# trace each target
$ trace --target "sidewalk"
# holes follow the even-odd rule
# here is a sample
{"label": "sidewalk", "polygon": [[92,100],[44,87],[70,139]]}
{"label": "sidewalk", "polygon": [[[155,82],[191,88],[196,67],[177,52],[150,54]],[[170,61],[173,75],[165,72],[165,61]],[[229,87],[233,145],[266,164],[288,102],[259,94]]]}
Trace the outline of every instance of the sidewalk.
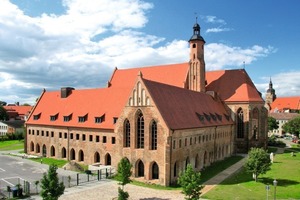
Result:
{"label": "sidewalk", "polygon": [[223,181],[230,176],[236,172],[241,169],[245,162],[247,158],[244,155],[244,158],[243,158],[238,162],[226,169],[215,176],[202,184],[206,186],[202,189],[202,195],[206,193],[212,189]]}

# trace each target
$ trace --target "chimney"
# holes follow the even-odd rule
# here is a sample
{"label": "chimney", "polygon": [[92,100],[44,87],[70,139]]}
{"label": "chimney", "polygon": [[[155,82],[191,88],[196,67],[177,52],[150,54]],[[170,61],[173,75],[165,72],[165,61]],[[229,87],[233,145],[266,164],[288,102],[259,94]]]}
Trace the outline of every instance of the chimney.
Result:
{"label": "chimney", "polygon": [[61,89],[61,98],[67,98],[72,92],[72,90],[76,90],[74,88],[70,87],[64,87],[62,88]]}

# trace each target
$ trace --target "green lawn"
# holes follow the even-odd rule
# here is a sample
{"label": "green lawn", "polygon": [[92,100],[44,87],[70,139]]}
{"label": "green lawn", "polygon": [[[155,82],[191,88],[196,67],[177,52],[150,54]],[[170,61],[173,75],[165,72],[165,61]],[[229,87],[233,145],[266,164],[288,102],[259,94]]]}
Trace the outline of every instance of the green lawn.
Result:
{"label": "green lawn", "polygon": [[45,158],[28,158],[31,160],[37,162],[41,162],[42,159],[42,163],[44,164],[51,165],[49,164],[54,164],[58,167],[60,168],[64,166],[64,165],[69,162],[66,160],[60,160],[52,158],[47,158],[43,157]]}
{"label": "green lawn", "polygon": [[[276,188],[276,195],[277,199],[300,199],[300,148],[293,148],[286,151],[282,154],[275,154],[274,162],[272,165],[271,170],[264,175],[259,176],[258,182],[253,181],[252,175],[248,173],[243,170],[227,179],[219,185],[212,190],[202,196],[203,198],[208,199],[220,199],[224,200],[241,199],[248,199],[255,200],[266,199],[267,197],[266,185],[270,185],[270,189],[268,193],[269,194],[268,198],[273,200],[274,196],[274,190],[273,181],[275,178],[278,182],[278,186]],[[293,151],[296,156],[292,157],[290,152]]]}
{"label": "green lawn", "polygon": [[0,141],[0,151],[18,150],[23,150],[24,148],[24,140],[18,141],[20,140],[9,140],[7,141]]}

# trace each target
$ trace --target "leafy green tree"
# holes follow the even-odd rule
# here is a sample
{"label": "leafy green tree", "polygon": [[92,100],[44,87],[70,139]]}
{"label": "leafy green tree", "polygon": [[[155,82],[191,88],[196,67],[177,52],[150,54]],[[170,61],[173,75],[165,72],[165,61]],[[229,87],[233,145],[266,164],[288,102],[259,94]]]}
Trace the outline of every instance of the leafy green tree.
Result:
{"label": "leafy green tree", "polygon": [[0,102],[0,106],[6,106],[7,104],[7,102],[1,101]]}
{"label": "leafy green tree", "polygon": [[251,148],[249,152],[248,153],[248,158],[244,166],[247,171],[253,174],[255,181],[257,181],[257,179],[260,174],[264,174],[269,170],[270,170],[271,163],[270,156],[264,149],[260,148]]}
{"label": "leafy green tree", "polygon": [[0,105],[0,121],[3,120],[3,121],[8,120],[8,115],[6,111],[2,105]]}
{"label": "leafy green tree", "polygon": [[282,128],[283,128],[283,129],[286,133],[290,133],[294,135],[299,136],[300,132],[300,117],[296,117],[298,118],[295,118],[291,120],[284,124]]}
{"label": "leafy green tree", "polygon": [[41,194],[43,200],[58,200],[59,197],[64,193],[65,187],[63,183],[64,182],[59,182],[57,171],[57,166],[53,164],[49,166],[49,168],[48,173],[44,173],[43,177],[41,180],[41,189],[42,187]]}
{"label": "leafy green tree", "polygon": [[200,172],[195,172],[191,164],[189,164],[188,163],[187,168],[184,172],[180,172],[178,180],[178,184],[181,186],[183,191],[181,192],[185,195],[185,199],[190,200],[197,200],[199,199],[201,194],[201,190],[203,187],[204,186],[200,184],[201,182],[201,178],[200,180],[201,174]]}
{"label": "leafy green tree", "polygon": [[127,184],[131,182],[130,177],[132,173],[133,172],[131,170],[132,166],[127,158],[122,158],[118,164],[117,175],[117,177],[116,177],[119,182],[120,185],[122,185],[122,188],[119,187],[118,190],[118,200],[127,200],[129,196],[128,192],[125,192],[124,190],[124,186]]}
{"label": "leafy green tree", "polygon": [[268,117],[268,130],[271,131],[275,129],[278,129],[279,127],[278,123],[275,118],[271,117]]}

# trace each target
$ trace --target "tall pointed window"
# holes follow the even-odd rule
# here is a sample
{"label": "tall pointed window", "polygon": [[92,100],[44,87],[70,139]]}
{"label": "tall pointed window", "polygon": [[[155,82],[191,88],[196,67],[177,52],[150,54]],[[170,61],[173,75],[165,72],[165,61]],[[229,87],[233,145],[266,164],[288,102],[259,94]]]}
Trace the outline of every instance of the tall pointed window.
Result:
{"label": "tall pointed window", "polygon": [[236,120],[237,124],[237,138],[244,138],[244,117],[242,108],[239,108],[237,112],[237,122]]}
{"label": "tall pointed window", "polygon": [[124,123],[124,147],[130,147],[130,123],[128,119],[126,119]]}
{"label": "tall pointed window", "polygon": [[142,113],[140,112],[139,111],[137,118],[137,148],[144,148],[144,118]]}
{"label": "tall pointed window", "polygon": [[157,148],[157,125],[156,121],[153,121],[151,127],[151,150],[156,150]]}

